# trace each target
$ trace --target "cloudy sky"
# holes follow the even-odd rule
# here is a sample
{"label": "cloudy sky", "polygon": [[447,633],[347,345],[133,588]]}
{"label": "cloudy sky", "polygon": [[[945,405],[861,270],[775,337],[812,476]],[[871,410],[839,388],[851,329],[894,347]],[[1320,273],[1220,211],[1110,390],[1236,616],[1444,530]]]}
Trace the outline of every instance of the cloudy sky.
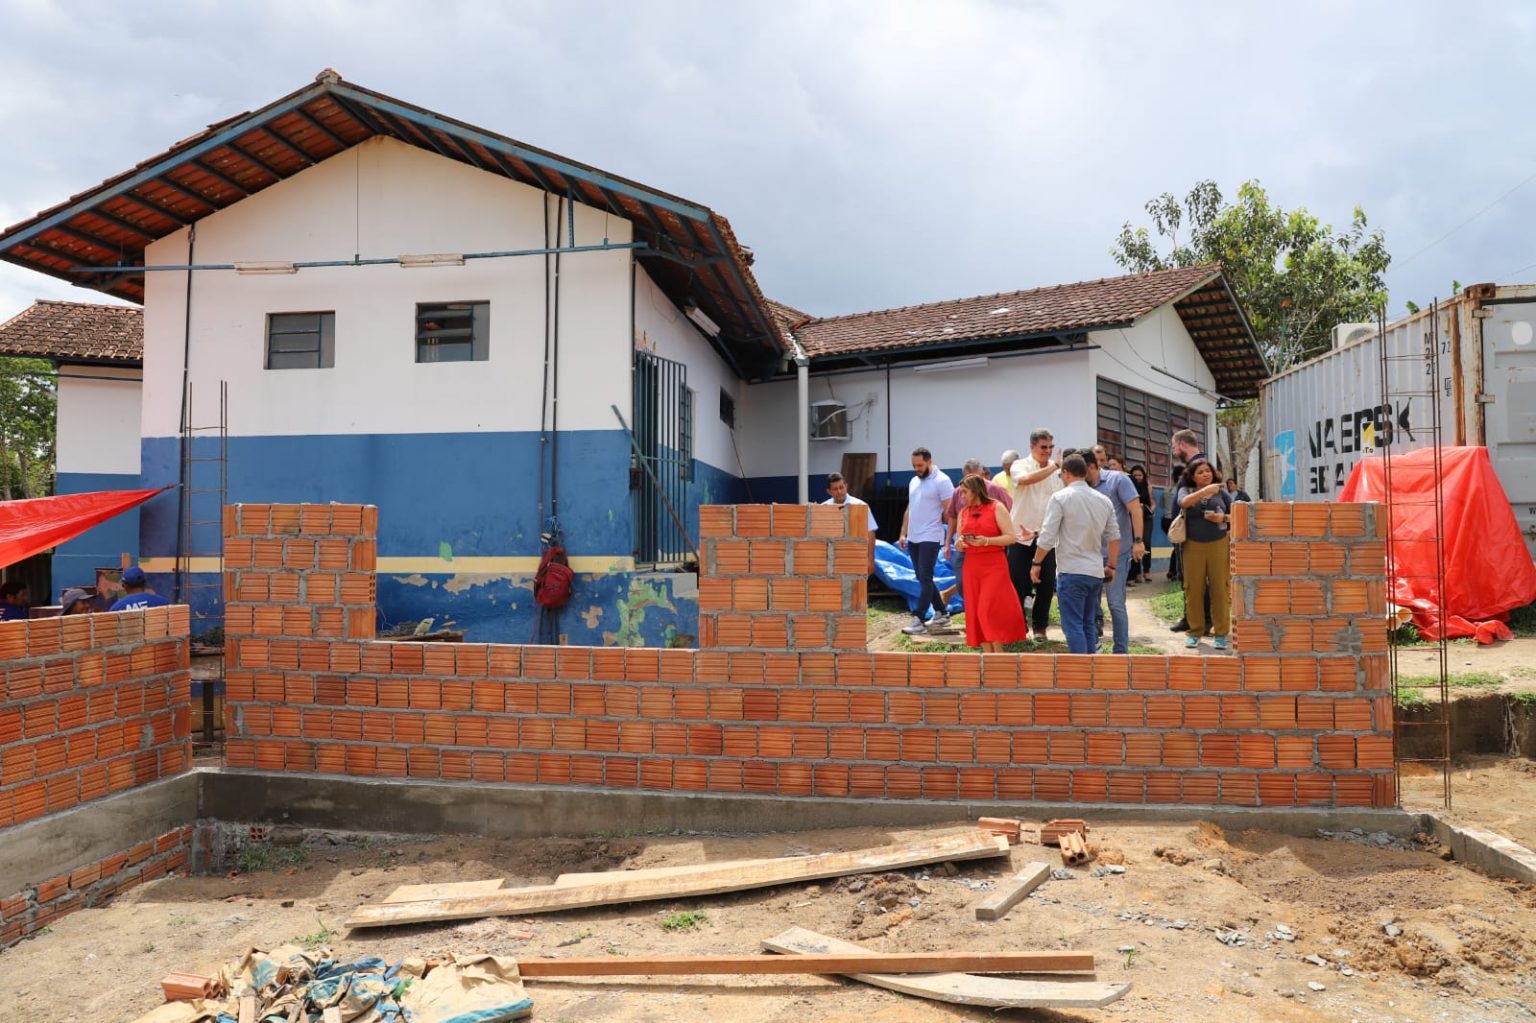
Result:
{"label": "cloudy sky", "polygon": [[[769,296],[822,315],[1073,281],[1118,273],[1107,251],[1124,220],[1142,223],[1146,199],[1211,176],[1230,194],[1243,179],[1260,178],[1275,201],[1344,225],[1356,203],[1387,233],[1393,310],[1449,292],[1450,281],[1536,281],[1536,136],[1527,107],[1536,65],[1536,5],[1381,3],[1008,2],[1004,0],[761,2],[401,2],[113,3],[0,0],[0,223],[10,224],[116,173],[214,121],[276,99],[331,65],[353,81],[712,206],[756,252],[759,278]],[[42,296],[94,300],[94,293],[0,263],[0,319]]]}

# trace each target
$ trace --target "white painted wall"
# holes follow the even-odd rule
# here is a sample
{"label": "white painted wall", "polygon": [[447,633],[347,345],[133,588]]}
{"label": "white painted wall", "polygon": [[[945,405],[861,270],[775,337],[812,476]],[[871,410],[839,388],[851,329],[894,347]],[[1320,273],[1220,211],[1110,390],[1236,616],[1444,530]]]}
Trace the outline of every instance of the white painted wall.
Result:
{"label": "white painted wall", "polygon": [[723,471],[734,474],[738,472],[729,429],[719,416],[719,395],[723,388],[740,403],[744,387],[704,336],[654,283],[644,269],[637,264],[635,268],[634,347],[686,364],[688,385],[696,394],[695,421],[695,457]]}
{"label": "white painted wall", "polygon": [[1089,339],[1100,349],[1091,353],[1091,369],[1094,374],[1178,403],[1192,409],[1209,414],[1215,410],[1215,400],[1196,388],[1158,372],[1151,367],[1159,367],[1212,393],[1216,390],[1215,380],[1174,308],[1169,303],[1140,319],[1130,328],[1092,332]]}
{"label": "white painted wall", "polygon": [[[191,372],[195,395],[216,395],[218,380],[229,380],[231,435],[272,435],[537,430],[545,332],[544,258],[531,256],[468,261],[465,266],[407,269],[392,265],[300,270],[296,275],[243,276],[231,271],[198,271],[193,286]],[[389,139],[375,138],[198,222],[195,262],[288,261],[538,248],[544,245],[543,192]],[[628,408],[630,372],[630,251],[619,250],[562,256],[560,425],[562,429],[613,429],[612,403]],[[180,271],[146,274],[144,436],[172,436],[178,432],[186,275]],[[418,365],[414,360],[414,315],[416,302],[489,300],[491,327],[489,361]],[[264,370],[266,315],[275,312],[327,310],[336,312],[335,367],[329,370]],[[578,204],[575,243],[630,242],[630,222]],[[149,264],[186,264],[186,231],[152,244],[146,253]],[[194,410],[194,417],[216,415],[213,406]]]}
{"label": "white painted wall", "polygon": [[140,470],[141,375],[139,370],[121,367],[65,366],[60,367],[57,397],[56,459],[58,473],[103,473],[137,475]]}
{"label": "white painted wall", "polygon": [[[939,465],[954,469],[973,456],[996,468],[998,456],[1007,448],[1027,449],[1030,430],[1045,425],[1066,443],[1075,444],[1094,435],[1094,392],[1088,352],[993,359],[989,366],[943,372],[919,372],[911,368],[893,368],[890,375],[891,467],[886,458],[886,375],[883,370],[819,377],[811,377],[811,402],[832,397],[849,405],[850,441],[813,441],[810,446],[811,496],[820,500],[825,486],[817,477],[840,469],[843,453],[876,452],[878,471],[910,471],[910,452],[917,446],[929,447]],[[797,473],[795,440],[798,414],[794,380],[749,386],[742,409],[741,452],[749,476],[783,476]]]}

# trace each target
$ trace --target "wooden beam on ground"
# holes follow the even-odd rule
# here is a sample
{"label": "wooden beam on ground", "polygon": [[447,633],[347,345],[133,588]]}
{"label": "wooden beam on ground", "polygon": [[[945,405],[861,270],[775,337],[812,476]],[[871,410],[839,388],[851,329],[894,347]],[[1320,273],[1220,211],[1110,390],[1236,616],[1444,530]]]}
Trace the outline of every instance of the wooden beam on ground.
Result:
{"label": "wooden beam on ground", "polygon": [[843,973],[869,968],[898,973],[1091,973],[1094,968],[1093,954],[1081,952],[1014,951],[1010,952],[902,952],[884,953],[861,950],[854,953],[821,953],[789,957],[740,954],[689,956],[611,956],[518,960],[519,975],[524,979],[561,977],[714,975],[718,974],[769,975],[812,973]]}
{"label": "wooden beam on ground", "polygon": [[758,858],[683,865],[626,870],[622,869],[603,872],[580,872],[559,875],[554,882],[555,886],[566,887],[574,885],[610,883],[631,880],[678,876],[696,872],[702,869],[717,869],[750,867],[775,862],[778,858]]}
{"label": "wooden beam on ground", "polygon": [[501,916],[517,916],[626,903],[717,894],[839,876],[901,869],[933,863],[1008,855],[1007,839],[973,830],[957,834],[870,849],[777,859],[747,867],[714,867],[704,864],[695,871],[672,876],[568,886],[552,885],[504,890],[477,895],[398,904],[364,905],[355,910],[345,926],[357,928]]}
{"label": "wooden beam on ground", "polygon": [[[847,973],[846,978],[901,993],[948,1003],[997,1008],[1094,1008],[1110,1004],[1122,998],[1130,989],[1130,984],[1115,984],[1092,981],[1046,981],[970,975],[966,973],[941,973],[917,976],[882,973]],[[797,927],[791,928],[763,942],[765,949],[790,955],[831,954],[851,955],[869,952],[860,946]]]}
{"label": "wooden beam on ground", "polygon": [[384,904],[396,904],[452,898],[490,893],[501,890],[505,879],[497,878],[488,880],[429,884],[403,885],[398,887],[383,900]]}
{"label": "wooden beam on ground", "polygon": [[1001,885],[999,889],[975,907],[975,919],[990,921],[1001,919],[1012,908],[1049,877],[1051,869],[1049,865],[1041,862],[1029,862],[1016,874]]}
{"label": "wooden beam on ground", "polygon": [[238,1023],[256,1023],[257,1004],[255,995],[244,995],[239,999],[238,1018]]}

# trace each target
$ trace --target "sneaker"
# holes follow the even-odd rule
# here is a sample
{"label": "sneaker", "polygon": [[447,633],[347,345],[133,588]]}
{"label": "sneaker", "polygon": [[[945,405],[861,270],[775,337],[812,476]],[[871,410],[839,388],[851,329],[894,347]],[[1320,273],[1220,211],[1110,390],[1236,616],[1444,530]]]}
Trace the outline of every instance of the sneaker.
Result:
{"label": "sneaker", "polygon": [[1214,641],[1214,645],[1215,649],[1223,651],[1227,650],[1229,647],[1229,641],[1227,636],[1217,636]]}
{"label": "sneaker", "polygon": [[1024,598],[1022,605],[1023,610],[1027,613],[1032,610],[1034,605],[1035,600],[1033,595],[1029,595]]}
{"label": "sneaker", "polygon": [[928,629],[946,629],[950,628],[951,624],[950,616],[946,613],[937,613],[927,623]]}
{"label": "sneaker", "polygon": [[901,630],[904,634],[911,635],[923,635],[927,633],[928,629],[924,622],[920,619],[915,619],[912,623]]}
{"label": "sneaker", "polygon": [[1189,632],[1189,624],[1187,619],[1181,619],[1179,622],[1170,627],[1170,631],[1175,632]]}
{"label": "sneaker", "polygon": [[1189,649],[1199,648],[1200,643],[1200,637],[1191,634],[1186,637],[1184,646]]}

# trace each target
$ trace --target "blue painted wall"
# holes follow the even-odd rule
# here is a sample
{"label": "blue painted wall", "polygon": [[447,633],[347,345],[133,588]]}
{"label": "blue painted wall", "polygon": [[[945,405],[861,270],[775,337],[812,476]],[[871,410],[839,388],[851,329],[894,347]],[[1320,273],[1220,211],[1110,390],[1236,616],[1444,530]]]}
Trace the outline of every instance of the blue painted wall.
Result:
{"label": "blue painted wall", "polygon": [[[380,557],[531,557],[540,554],[538,438],[537,432],[235,437],[228,442],[229,503],[337,502],[374,504],[380,508]],[[561,615],[559,630],[572,644],[693,645],[697,631],[696,584],[692,574],[620,572],[578,574],[572,599]],[[410,575],[379,575],[380,627],[432,617],[440,627],[451,621],[475,642],[528,642],[538,629],[531,574],[492,577],[456,575],[451,560],[441,561],[442,571]],[[629,440],[622,431],[562,431],[558,444],[559,518],[571,556],[630,556],[633,549]],[[683,513],[696,540],[699,504],[739,501],[740,479],[697,460]],[[175,556],[177,501],[168,494],[145,505],[140,528],[145,556]],[[147,438],[141,443],[144,486],[176,482],[179,475],[178,438]],[[194,530],[192,555],[209,555],[219,550],[216,498],[195,498],[191,518],[210,523]],[[212,588],[194,589],[194,612],[220,614],[218,607],[196,607],[197,600],[214,600]],[[214,440],[199,440],[196,455],[212,455]],[[170,593],[171,578],[153,579],[157,589]]]}
{"label": "blue painted wall", "polygon": [[[64,588],[78,585],[95,586],[97,568],[118,566],[123,551],[137,558],[140,547],[140,509],[133,509],[106,521],[56,548],[52,561],[52,591],[49,595],[35,594],[32,599],[36,604],[55,602]],[[110,490],[137,489],[141,486],[138,475],[126,474],[59,472],[56,478],[56,493],[63,495]]]}

